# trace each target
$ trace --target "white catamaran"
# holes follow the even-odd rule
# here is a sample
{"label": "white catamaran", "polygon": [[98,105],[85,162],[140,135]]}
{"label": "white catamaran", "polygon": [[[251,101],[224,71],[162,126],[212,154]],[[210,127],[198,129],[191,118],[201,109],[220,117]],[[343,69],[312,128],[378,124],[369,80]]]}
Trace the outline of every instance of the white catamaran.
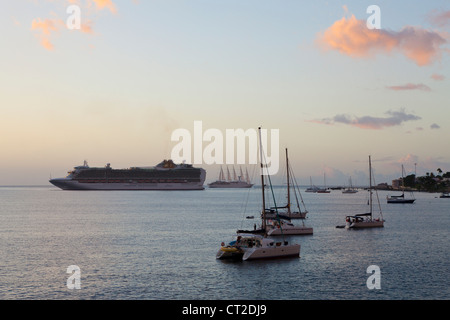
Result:
{"label": "white catamaran", "polygon": [[[268,238],[266,226],[266,220],[265,216],[266,210],[265,205],[265,189],[263,157],[261,138],[261,128],[259,128],[260,148],[261,183],[262,189],[262,212],[261,216],[262,224],[261,230],[264,234],[238,234],[236,240],[231,242],[227,245],[222,242],[221,246],[216,255],[216,259],[240,259],[244,260],[265,259],[272,259],[290,257],[300,257],[300,244],[290,244],[285,240],[277,242],[275,240]],[[272,185],[270,181],[270,176],[268,176],[269,184],[273,194]]]}

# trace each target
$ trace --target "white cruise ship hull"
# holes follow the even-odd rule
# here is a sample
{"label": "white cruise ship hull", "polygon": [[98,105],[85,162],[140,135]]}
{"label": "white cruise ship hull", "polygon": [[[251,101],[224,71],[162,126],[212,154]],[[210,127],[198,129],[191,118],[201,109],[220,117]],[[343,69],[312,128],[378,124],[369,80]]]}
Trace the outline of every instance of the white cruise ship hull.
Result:
{"label": "white cruise ship hull", "polygon": [[135,182],[125,183],[103,183],[99,182],[95,183],[82,183],[78,181],[64,178],[58,179],[51,179],[50,183],[64,190],[204,190],[203,182],[189,182],[167,183],[139,183]]}

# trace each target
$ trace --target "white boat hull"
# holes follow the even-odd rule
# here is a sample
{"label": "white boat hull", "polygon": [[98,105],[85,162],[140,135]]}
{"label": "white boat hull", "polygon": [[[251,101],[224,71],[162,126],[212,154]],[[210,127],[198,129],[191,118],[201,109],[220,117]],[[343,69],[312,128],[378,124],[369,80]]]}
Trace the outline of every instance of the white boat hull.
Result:
{"label": "white boat hull", "polygon": [[270,259],[274,258],[295,257],[300,257],[300,244],[295,244],[285,245],[280,243],[278,246],[278,243],[273,246],[268,246],[251,248],[247,248],[242,258],[242,260]]}
{"label": "white boat hull", "polygon": [[297,227],[288,228],[284,227],[283,229],[279,228],[274,228],[269,230],[267,233],[268,236],[287,235],[309,235],[313,234],[313,228],[308,227],[296,226]]}

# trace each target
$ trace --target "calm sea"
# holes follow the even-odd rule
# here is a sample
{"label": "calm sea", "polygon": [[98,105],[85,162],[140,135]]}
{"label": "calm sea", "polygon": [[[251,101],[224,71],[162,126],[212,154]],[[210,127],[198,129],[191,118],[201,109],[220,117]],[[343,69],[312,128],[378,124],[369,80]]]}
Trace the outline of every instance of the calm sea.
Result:
{"label": "calm sea", "polygon": [[[329,194],[301,193],[309,213],[304,224],[314,228],[314,236],[290,236],[289,241],[301,243],[301,257],[283,260],[234,262],[216,260],[215,255],[222,241],[230,241],[238,228],[252,228],[258,220],[245,219],[250,215],[257,217],[260,210],[260,189],[207,189],[200,191],[63,191],[51,186],[37,187],[0,187],[0,299],[154,299],[161,300],[262,299],[279,300],[318,299],[335,300],[358,299],[450,299],[450,199],[439,199],[438,194],[416,193],[417,203],[405,205],[387,204],[385,199],[387,192],[378,192],[386,227],[372,230],[354,230],[338,229],[335,225],[342,225],[346,215],[367,212],[367,190],[352,195],[334,191]],[[373,264],[379,267],[381,289],[369,289],[367,268]],[[69,289],[67,268],[74,264],[80,268],[80,289]],[[274,188],[279,205],[285,201],[284,188]]]}

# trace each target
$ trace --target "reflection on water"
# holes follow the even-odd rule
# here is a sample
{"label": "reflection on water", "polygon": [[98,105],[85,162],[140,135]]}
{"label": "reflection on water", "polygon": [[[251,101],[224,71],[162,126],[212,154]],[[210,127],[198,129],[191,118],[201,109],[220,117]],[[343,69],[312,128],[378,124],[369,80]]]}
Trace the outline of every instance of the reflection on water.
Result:
{"label": "reflection on water", "polygon": [[[439,199],[433,194],[416,194],[416,203],[412,205],[389,205],[383,202],[385,194],[380,191],[380,199],[386,224],[384,228],[365,230],[335,229],[336,225],[343,224],[346,215],[366,212],[366,192],[346,195],[337,190],[327,194],[302,193],[309,213],[305,223],[314,228],[314,236],[292,236],[287,240],[301,244],[301,257],[280,260],[233,262],[215,260],[215,255],[222,241],[231,241],[237,228],[252,228],[257,219],[247,220],[246,215],[258,216],[260,206],[259,189],[239,190],[207,189],[203,191],[181,192],[62,191],[52,187],[32,187],[13,188],[1,187],[0,192],[0,236],[1,248],[0,275],[0,298],[5,299],[449,299],[449,199]],[[72,264],[81,268],[81,290],[69,290],[65,284],[69,275],[65,271]],[[381,268],[381,290],[369,290],[365,284],[369,275],[365,271],[372,264]],[[281,192],[276,191],[280,204],[284,200]]]}

